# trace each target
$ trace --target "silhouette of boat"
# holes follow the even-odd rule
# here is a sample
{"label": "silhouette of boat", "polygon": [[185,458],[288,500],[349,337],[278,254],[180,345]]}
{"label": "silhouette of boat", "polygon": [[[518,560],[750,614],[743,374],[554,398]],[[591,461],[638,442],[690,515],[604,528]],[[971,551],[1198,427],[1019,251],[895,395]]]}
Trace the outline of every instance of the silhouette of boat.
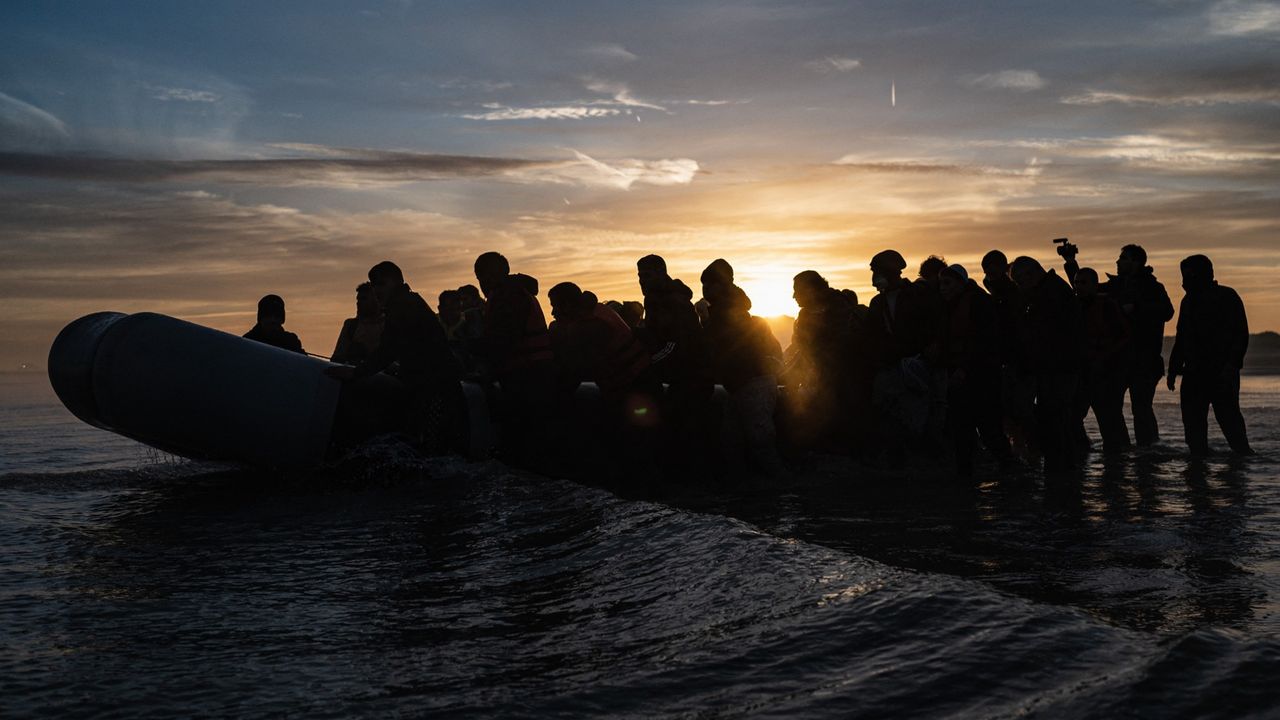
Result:
{"label": "silhouette of boat", "polygon": [[[103,312],[83,316],[64,327],[51,346],[47,372],[54,390],[67,409],[84,422],[138,441],[171,454],[194,459],[235,462],[258,467],[291,468],[321,465],[339,437],[373,432],[404,398],[397,380],[382,374],[345,384],[324,374],[329,362],[160,314]],[[463,383],[468,428],[461,451],[474,456],[487,454],[493,439],[485,392],[477,384]]]}

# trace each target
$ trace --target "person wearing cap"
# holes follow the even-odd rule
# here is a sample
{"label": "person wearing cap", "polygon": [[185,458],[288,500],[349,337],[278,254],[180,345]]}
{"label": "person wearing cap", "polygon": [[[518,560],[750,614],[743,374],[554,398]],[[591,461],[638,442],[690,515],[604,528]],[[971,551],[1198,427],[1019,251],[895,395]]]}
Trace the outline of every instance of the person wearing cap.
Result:
{"label": "person wearing cap", "polygon": [[933,287],[923,283],[915,284],[901,275],[907,264],[900,252],[891,249],[878,252],[871,260],[872,282],[878,292],[871,300],[868,316],[868,339],[877,368],[872,385],[872,401],[879,414],[875,448],[884,454],[887,466],[892,469],[901,469],[905,463],[908,439],[924,437],[934,417],[933,411],[936,388],[931,369],[925,361],[925,353],[936,341],[941,318]]}
{"label": "person wearing cap", "polygon": [[908,264],[899,252],[889,249],[876,254],[871,261],[872,281],[879,294],[872,298],[869,311],[871,328],[882,364],[889,365],[902,359],[922,354],[937,336],[940,320],[936,313],[936,307],[924,293],[925,288],[932,293],[932,287],[916,285],[901,276]]}
{"label": "person wearing cap", "polygon": [[938,272],[938,286],[940,294],[946,304],[946,320],[939,342],[939,362],[947,374],[947,427],[952,445],[957,476],[965,479],[972,478],[972,460],[975,431],[989,453],[1003,461],[1011,457],[1010,446],[1001,424],[1000,384],[999,321],[995,301],[971,279],[963,266],[953,263]]}

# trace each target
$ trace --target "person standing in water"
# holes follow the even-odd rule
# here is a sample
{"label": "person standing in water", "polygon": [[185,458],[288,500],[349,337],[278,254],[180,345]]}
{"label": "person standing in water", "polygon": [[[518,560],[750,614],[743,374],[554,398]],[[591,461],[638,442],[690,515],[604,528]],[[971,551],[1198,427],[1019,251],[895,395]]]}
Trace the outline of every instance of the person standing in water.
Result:
{"label": "person standing in water", "polygon": [[1248,322],[1243,303],[1236,291],[1215,281],[1212,261],[1204,255],[1194,255],[1182,260],[1181,267],[1185,296],[1180,306],[1175,343],[1171,352],[1167,380],[1168,389],[1174,390],[1178,376],[1183,376],[1180,399],[1186,442],[1193,457],[1208,454],[1207,416],[1210,406],[1233,452],[1242,455],[1254,454],[1247,439],[1246,425],[1239,404],[1240,374],[1248,344]]}

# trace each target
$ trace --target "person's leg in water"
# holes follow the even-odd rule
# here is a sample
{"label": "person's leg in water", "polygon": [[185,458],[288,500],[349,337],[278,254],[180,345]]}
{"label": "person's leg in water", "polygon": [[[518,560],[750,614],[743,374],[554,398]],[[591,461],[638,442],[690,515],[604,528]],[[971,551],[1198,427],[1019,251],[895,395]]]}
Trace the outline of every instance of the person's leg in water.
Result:
{"label": "person's leg in water", "polygon": [[1138,446],[1155,445],[1159,440],[1158,422],[1153,407],[1154,398],[1163,370],[1159,359],[1135,358],[1131,365],[1127,386],[1134,428],[1134,440]]}
{"label": "person's leg in water", "polygon": [[1202,457],[1208,454],[1208,413],[1211,402],[1211,380],[1194,373],[1190,373],[1183,376],[1180,389],[1180,407],[1184,430],[1184,437],[1190,453],[1194,457]]}
{"label": "person's leg in water", "polygon": [[747,457],[751,464],[750,469],[773,481],[785,480],[787,471],[778,453],[775,414],[778,396],[777,381],[773,375],[767,375],[752,379],[730,396],[734,412],[740,425],[741,436],[745,440]]}
{"label": "person's leg in water", "polygon": [[1248,441],[1246,427],[1239,401],[1240,379],[1238,371],[1229,370],[1215,380],[1211,401],[1215,418],[1233,452],[1242,455],[1252,455],[1253,453]]}

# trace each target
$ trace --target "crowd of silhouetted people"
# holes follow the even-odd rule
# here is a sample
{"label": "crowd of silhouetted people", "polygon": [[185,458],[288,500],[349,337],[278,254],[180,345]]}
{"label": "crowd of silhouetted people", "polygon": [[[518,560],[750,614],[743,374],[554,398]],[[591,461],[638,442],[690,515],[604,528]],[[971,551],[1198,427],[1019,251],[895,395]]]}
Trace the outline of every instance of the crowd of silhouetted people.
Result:
{"label": "crowd of silhouetted people", "polygon": [[[977,452],[1004,466],[1041,463],[1046,474],[1070,472],[1093,450],[1112,454],[1160,440],[1153,400],[1162,376],[1172,391],[1179,377],[1185,441],[1194,456],[1209,452],[1207,417],[1210,406],[1233,452],[1251,453],[1239,402],[1240,374],[1248,341],[1246,313],[1237,292],[1216,282],[1209,257],[1194,254],[1180,262],[1184,295],[1168,366],[1162,357],[1165,324],[1174,316],[1174,306],[1139,245],[1125,245],[1107,279],[1076,262],[1077,247],[1064,239],[1057,242],[1063,274],[1026,255],[1010,261],[997,249],[984,255],[980,282],[964,267],[930,255],[910,279],[906,259],[896,250],[883,250],[869,260],[875,295],[864,305],[853,291],[833,288],[821,274],[809,269],[793,277],[798,311],[791,344],[784,350],[723,258],[711,262],[699,277],[701,294],[670,274],[662,256],[646,255],[635,264],[643,302],[605,300],[569,281],[546,290],[553,321],[546,323],[536,278],[512,272],[506,257],[489,251],[474,261],[476,282],[439,294],[437,312],[409,286],[395,263],[379,262],[356,289],[356,315],[343,323],[328,373],[345,381],[391,374],[402,402],[392,425],[432,452],[448,451],[466,425],[460,380],[475,381],[490,391],[502,436],[497,452],[504,460],[551,472],[579,461],[612,466],[619,475],[787,478],[789,458],[806,449],[850,454],[876,469],[901,470],[911,456],[950,464],[959,478],[972,477]],[[284,329],[284,300],[269,294],[258,305],[258,322],[245,337],[302,353],[298,337]],[[1083,422],[1093,411],[1102,447],[1093,448]],[[1122,411],[1128,394],[1133,427],[1131,436]]]}

